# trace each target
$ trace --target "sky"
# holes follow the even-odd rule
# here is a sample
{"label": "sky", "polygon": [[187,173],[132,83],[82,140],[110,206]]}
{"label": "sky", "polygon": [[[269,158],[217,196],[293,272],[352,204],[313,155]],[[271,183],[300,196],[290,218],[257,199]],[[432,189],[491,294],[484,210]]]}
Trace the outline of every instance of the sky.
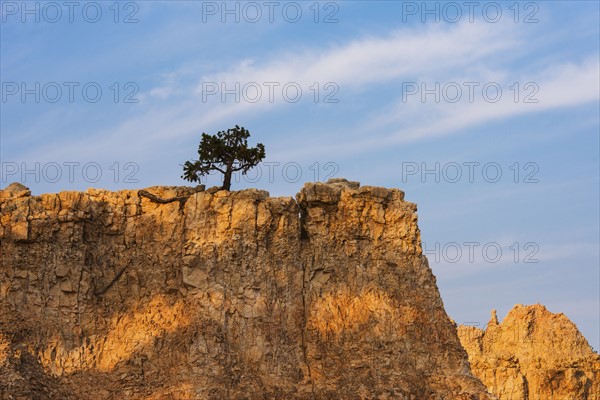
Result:
{"label": "sky", "polygon": [[[240,125],[251,131],[250,144],[265,143],[267,156],[259,167],[233,180],[233,189],[256,187],[270,191],[272,196],[294,196],[305,182],[342,177],[369,185],[404,189],[407,200],[417,204],[424,251],[433,270],[448,314],[457,322],[485,327],[493,308],[502,319],[515,304],[541,303],[573,320],[597,352],[600,347],[600,3],[596,1],[451,2],[373,1],[8,1],[0,1],[0,159],[2,188],[17,180],[37,194],[98,187],[113,190],[142,188],[157,185],[192,185],[180,178],[184,161],[196,159],[200,136]],[[214,174],[205,180],[206,187],[220,184],[220,176]]]}

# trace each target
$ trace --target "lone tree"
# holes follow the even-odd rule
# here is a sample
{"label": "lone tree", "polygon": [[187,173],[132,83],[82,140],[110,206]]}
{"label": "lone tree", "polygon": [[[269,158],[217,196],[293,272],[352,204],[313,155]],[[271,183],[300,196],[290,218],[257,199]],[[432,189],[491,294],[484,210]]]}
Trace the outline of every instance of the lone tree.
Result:
{"label": "lone tree", "polygon": [[183,167],[184,173],[181,177],[191,182],[198,182],[201,176],[208,174],[213,170],[221,172],[224,176],[222,189],[226,190],[230,190],[231,184],[231,180],[233,172],[240,171],[244,174],[263,160],[265,156],[265,149],[263,144],[259,143],[253,148],[249,148],[247,140],[250,135],[249,131],[237,125],[235,127],[226,131],[220,131],[215,135],[202,134],[202,138],[198,149],[199,159],[194,161],[187,161]]}

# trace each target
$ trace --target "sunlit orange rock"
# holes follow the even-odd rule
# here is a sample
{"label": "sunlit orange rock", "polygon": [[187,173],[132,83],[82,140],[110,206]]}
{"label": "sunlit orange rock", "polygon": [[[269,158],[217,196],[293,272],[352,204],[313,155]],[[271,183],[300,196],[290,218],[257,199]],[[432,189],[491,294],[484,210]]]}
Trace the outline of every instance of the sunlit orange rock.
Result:
{"label": "sunlit orange rock", "polygon": [[461,342],[468,353],[472,371],[478,376],[491,392],[497,395],[502,400],[533,400],[562,399],[593,400],[600,399],[600,356],[595,353],[573,323],[563,314],[553,314],[540,304],[528,306],[516,305],[499,324],[495,310],[485,330],[468,326],[459,326],[458,331]]}
{"label": "sunlit orange rock", "polygon": [[160,199],[185,198],[160,204],[138,191],[111,192],[97,189],[32,196],[20,186],[0,193],[0,398],[29,399],[396,399],[417,400],[493,399],[471,373],[454,325],[446,314],[433,275],[422,253],[415,205],[405,201],[401,190],[365,186],[339,179],[328,183],[307,183],[296,197],[271,198],[266,191],[253,189],[234,192],[177,187],[153,187],[144,190]]}

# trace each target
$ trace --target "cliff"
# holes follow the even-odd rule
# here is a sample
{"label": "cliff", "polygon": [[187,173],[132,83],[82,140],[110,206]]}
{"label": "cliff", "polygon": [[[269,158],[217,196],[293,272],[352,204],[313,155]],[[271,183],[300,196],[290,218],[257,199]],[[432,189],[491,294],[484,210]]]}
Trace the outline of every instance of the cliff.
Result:
{"label": "cliff", "polygon": [[[433,275],[421,251],[415,204],[404,201],[403,191],[376,187],[359,187],[358,183],[338,179],[329,183],[308,183],[294,198],[270,198],[266,192],[253,189],[236,192],[204,191],[179,187],[152,187],[143,192],[95,190],[32,196],[23,185],[12,185],[0,192],[0,397],[10,399],[325,399],[491,399],[481,382],[472,376],[453,323],[446,314]],[[175,197],[179,200],[161,203],[155,200]]]}
{"label": "cliff", "polygon": [[458,331],[461,342],[468,353],[471,367],[475,375],[479,377],[489,390],[503,400],[600,400],[600,356],[594,352],[573,323],[563,314],[553,314],[541,305],[523,306],[518,304],[510,311],[501,324],[497,321],[495,310],[485,330],[467,326],[459,326]]}

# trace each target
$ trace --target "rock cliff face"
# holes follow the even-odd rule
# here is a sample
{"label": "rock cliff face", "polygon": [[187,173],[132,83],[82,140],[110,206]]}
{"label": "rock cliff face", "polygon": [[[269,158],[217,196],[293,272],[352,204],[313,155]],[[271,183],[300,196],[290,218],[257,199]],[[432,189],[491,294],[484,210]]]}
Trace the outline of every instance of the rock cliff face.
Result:
{"label": "rock cliff face", "polygon": [[500,325],[494,311],[485,331],[474,327],[462,326],[458,328],[459,337],[468,354],[472,370],[479,377],[489,390],[503,400],[600,400],[600,356],[594,352],[573,323],[563,314],[553,314],[541,305],[525,306],[517,305],[510,311]]}
{"label": "rock cliff face", "polygon": [[481,382],[472,375],[452,321],[447,317],[430,268],[421,252],[415,205],[405,201],[403,192],[339,180],[326,184],[306,184],[296,198],[269,198],[267,192],[257,190],[197,192],[189,187],[154,187],[146,190],[157,198],[184,197],[161,205],[136,191],[113,192],[98,190],[31,196],[27,188],[15,184],[0,192],[0,398],[7,399],[414,399],[491,399]]}

